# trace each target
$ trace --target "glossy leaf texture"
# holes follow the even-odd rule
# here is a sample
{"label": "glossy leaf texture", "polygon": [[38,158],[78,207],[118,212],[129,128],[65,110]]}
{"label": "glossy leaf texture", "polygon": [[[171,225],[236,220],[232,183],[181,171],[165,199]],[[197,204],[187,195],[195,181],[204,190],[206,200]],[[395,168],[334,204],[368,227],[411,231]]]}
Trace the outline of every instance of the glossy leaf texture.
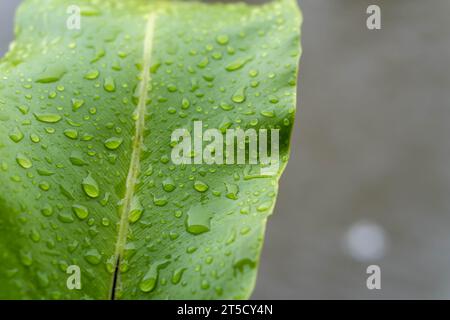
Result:
{"label": "glossy leaf texture", "polygon": [[[288,160],[289,142],[295,114],[297,73],[300,54],[300,12],[294,0],[282,0],[260,5],[131,0],[125,1],[101,0],[26,0],[17,13],[16,40],[0,63],[0,299],[244,299],[249,297],[254,287],[266,221],[275,204],[279,178]],[[204,129],[280,129],[280,167],[274,175],[261,175],[262,164],[174,164],[171,155],[175,144],[170,140],[174,131],[183,127],[192,132],[195,121],[202,121]],[[68,266],[78,266],[81,273],[81,290],[68,288]],[[67,28],[72,17],[74,4],[80,6],[80,29]]]}

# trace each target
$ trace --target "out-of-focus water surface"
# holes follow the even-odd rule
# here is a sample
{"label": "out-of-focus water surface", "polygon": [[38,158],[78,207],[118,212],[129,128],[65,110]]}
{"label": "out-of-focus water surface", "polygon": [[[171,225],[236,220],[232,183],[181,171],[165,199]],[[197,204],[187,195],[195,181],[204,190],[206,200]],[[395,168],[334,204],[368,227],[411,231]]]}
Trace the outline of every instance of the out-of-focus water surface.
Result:
{"label": "out-of-focus water surface", "polygon": [[[269,222],[254,299],[332,298],[450,298],[450,13],[450,0],[299,0],[304,16],[302,44],[304,51],[301,64],[297,123],[292,143],[292,157],[281,182],[277,207]],[[14,9],[20,0],[0,0],[0,55],[5,52],[12,37]],[[369,4],[379,4],[382,10],[382,30],[370,31],[365,27],[366,9]],[[381,290],[367,290],[366,285],[366,267],[372,264],[381,266]]]}

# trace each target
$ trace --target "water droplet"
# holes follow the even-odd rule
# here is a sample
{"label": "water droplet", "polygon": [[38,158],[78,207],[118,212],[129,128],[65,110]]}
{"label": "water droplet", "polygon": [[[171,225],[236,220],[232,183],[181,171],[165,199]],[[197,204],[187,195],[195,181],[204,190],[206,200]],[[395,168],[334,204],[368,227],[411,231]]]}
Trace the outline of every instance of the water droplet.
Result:
{"label": "water droplet", "polygon": [[182,100],[182,109],[188,109],[190,105],[190,101],[188,99],[184,98]]}
{"label": "water droplet", "polygon": [[27,267],[31,266],[33,264],[33,260],[32,253],[28,251],[20,251],[20,260],[23,265]]}
{"label": "water droplet", "polygon": [[154,196],[153,201],[153,203],[157,206],[161,206],[159,207],[165,206],[168,202],[167,198],[165,197],[160,197]]}
{"label": "water droplet", "polygon": [[93,69],[95,70],[91,70],[86,73],[84,78],[88,80],[94,80],[98,78],[100,73],[98,72],[100,71]]}
{"label": "water droplet", "polygon": [[52,215],[53,213],[53,209],[50,205],[46,204],[41,208],[41,214],[45,216],[46,217],[48,217]]}
{"label": "water droplet", "polygon": [[240,103],[244,102],[246,99],[245,93],[246,87],[241,87],[243,88],[240,88],[233,94],[232,99],[233,102]]}
{"label": "water droplet", "polygon": [[71,213],[62,212],[64,213],[58,213],[58,220],[59,220],[64,223],[71,223],[75,220],[74,219]]}
{"label": "water droplet", "polygon": [[162,182],[163,188],[166,192],[172,192],[176,187],[174,182],[172,178],[169,177]]}
{"label": "water droplet", "polygon": [[171,280],[171,281],[173,284],[177,284],[181,281],[182,277],[183,274],[186,269],[187,268],[179,268],[175,270],[174,271]]}
{"label": "water droplet", "polygon": [[35,113],[34,115],[37,120],[46,123],[56,123],[58,122],[63,118],[59,115],[55,114],[39,114]]}
{"label": "water droplet", "polygon": [[110,150],[114,150],[116,149],[122,144],[123,140],[124,139],[116,137],[112,137],[108,139],[104,142],[105,147]]}
{"label": "water droplet", "polygon": [[269,210],[272,206],[272,201],[266,201],[268,202],[264,202],[257,207],[257,211],[262,212]]}
{"label": "water droplet", "polygon": [[209,186],[205,183],[201,181],[198,180],[194,182],[194,189],[199,192],[204,192],[208,190],[209,188]]}
{"label": "water droplet", "polygon": [[89,164],[84,160],[82,155],[81,153],[77,151],[73,151],[69,157],[70,162],[74,165],[78,166],[82,166],[87,165]]}
{"label": "water droplet", "polygon": [[249,76],[252,77],[256,77],[258,74],[259,73],[258,70],[253,69],[249,71]]}
{"label": "water droplet", "polygon": [[111,77],[106,77],[104,81],[104,89],[109,92],[114,92],[116,88],[115,86],[115,82],[113,78]]}
{"label": "water droplet", "polygon": [[190,209],[187,214],[186,226],[186,230],[190,233],[196,235],[206,232],[210,230],[210,224],[211,214],[207,209],[200,206],[197,206]]}
{"label": "water droplet", "polygon": [[11,132],[10,132],[9,136],[12,141],[17,143],[21,141],[22,140],[24,136],[20,129],[17,127]]}
{"label": "water droplet", "polygon": [[81,99],[74,98],[70,101],[72,102],[72,107],[73,111],[77,111],[79,108],[83,106],[85,102]]}
{"label": "water droplet", "polygon": [[85,207],[81,205],[75,204],[71,206],[73,211],[79,219],[83,220],[87,218],[89,214],[88,208]]}
{"label": "water droplet", "polygon": [[272,95],[270,96],[269,97],[269,102],[275,104],[279,102],[279,100],[276,96]]}
{"label": "water droplet", "polygon": [[92,198],[97,198],[99,195],[100,191],[97,183],[92,176],[90,172],[87,177],[83,179],[82,183],[82,187],[87,196],[91,197]]}
{"label": "water droplet", "polygon": [[156,286],[157,281],[158,277],[158,265],[154,263],[149,269],[145,275],[142,279],[139,284],[139,287],[141,291],[147,293],[153,291]]}
{"label": "water droplet", "polygon": [[74,129],[65,129],[64,131],[64,135],[69,138],[74,140],[78,138],[78,131]]}
{"label": "water droplet", "polygon": [[239,191],[239,189],[238,185],[234,184],[225,183],[226,189],[226,197],[233,200],[237,200],[238,199],[237,195]]}
{"label": "water droplet", "polygon": [[38,242],[40,241],[41,237],[41,236],[37,230],[33,228],[30,233],[30,237],[32,241],[37,243]]}
{"label": "water droplet", "polygon": [[33,133],[31,133],[30,136],[30,140],[35,143],[36,143],[40,142],[40,138],[37,134]]}
{"label": "water droplet", "polygon": [[39,186],[40,189],[44,191],[48,191],[50,189],[50,185],[47,181],[44,181],[40,182],[38,186]]}
{"label": "water droplet", "polygon": [[229,71],[235,71],[241,69],[244,65],[252,59],[250,58],[241,58],[232,62],[225,67],[226,70]]}
{"label": "water droplet", "polygon": [[90,264],[97,265],[101,262],[102,255],[101,257],[101,255],[97,249],[91,249],[85,252],[84,257]]}
{"label": "water droplet", "polygon": [[39,83],[50,83],[55,82],[61,79],[63,75],[67,72],[67,70],[64,65],[60,64],[61,63],[57,63],[55,64],[49,64],[39,76],[37,77],[36,82]]}
{"label": "water droplet", "polygon": [[221,45],[226,45],[229,41],[229,37],[226,35],[218,35],[216,38],[217,43]]}
{"label": "water droplet", "polygon": [[144,209],[138,197],[136,196],[134,196],[132,200],[131,206],[128,218],[129,218],[130,223],[134,223],[138,221],[141,217]]}
{"label": "water droplet", "polygon": [[28,169],[32,167],[32,162],[28,157],[21,153],[18,153],[16,157],[16,160],[19,165],[23,168]]}

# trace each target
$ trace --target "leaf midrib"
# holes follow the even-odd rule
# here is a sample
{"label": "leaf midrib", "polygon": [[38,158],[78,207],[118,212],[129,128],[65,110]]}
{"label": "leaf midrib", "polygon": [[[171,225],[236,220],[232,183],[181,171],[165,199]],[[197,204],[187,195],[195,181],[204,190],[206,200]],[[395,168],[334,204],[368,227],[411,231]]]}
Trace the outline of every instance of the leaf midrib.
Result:
{"label": "leaf midrib", "polygon": [[138,103],[135,112],[136,121],[134,137],[132,143],[132,153],[126,181],[126,188],[120,218],[119,230],[116,245],[114,257],[115,264],[113,277],[111,286],[110,297],[114,300],[118,278],[118,274],[122,256],[126,242],[129,224],[128,218],[131,208],[134,195],[135,187],[140,170],[140,158],[143,145],[143,137],[145,126],[145,111],[151,77],[150,76],[150,70],[153,46],[156,17],[156,13],[151,13],[148,17],[147,21],[144,41],[143,58],[143,67],[141,79],[139,86],[139,94]]}

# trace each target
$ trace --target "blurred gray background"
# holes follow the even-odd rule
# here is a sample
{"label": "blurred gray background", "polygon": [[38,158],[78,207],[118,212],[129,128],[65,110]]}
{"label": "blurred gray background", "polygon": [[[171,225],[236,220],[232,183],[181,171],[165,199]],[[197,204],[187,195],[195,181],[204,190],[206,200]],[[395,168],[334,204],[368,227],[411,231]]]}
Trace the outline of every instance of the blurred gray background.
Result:
{"label": "blurred gray background", "polygon": [[[268,226],[257,284],[253,299],[298,299],[309,298],[342,299],[450,298],[450,17],[450,0],[299,0],[304,16],[302,44],[304,50],[300,71],[298,117],[293,139],[291,160],[282,179],[277,206]],[[13,14],[19,0],[0,0],[0,55],[4,54],[12,38]],[[369,4],[378,4],[382,11],[382,30],[371,31],[366,28],[366,9]],[[381,290],[368,290],[366,286],[366,268],[373,264],[381,267]]]}

